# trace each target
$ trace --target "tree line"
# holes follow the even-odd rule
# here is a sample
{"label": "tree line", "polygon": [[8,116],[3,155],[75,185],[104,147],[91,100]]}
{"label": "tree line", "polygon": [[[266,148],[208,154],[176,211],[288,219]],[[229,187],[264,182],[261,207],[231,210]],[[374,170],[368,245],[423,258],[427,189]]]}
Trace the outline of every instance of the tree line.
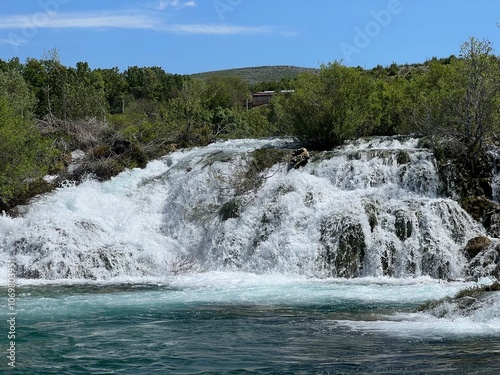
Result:
{"label": "tree line", "polygon": [[[57,50],[50,51],[43,59],[31,58],[22,63],[16,58],[6,61],[0,60],[0,209],[7,209],[48,187],[41,179],[48,174],[64,175],[71,160],[71,152],[78,149],[86,154],[82,169],[67,178],[77,179],[89,174],[99,178],[107,178],[126,168],[141,167],[150,159],[166,153],[174,148],[205,145],[218,139],[278,136],[294,136],[308,146],[325,149],[337,146],[352,138],[374,135],[412,134],[447,139],[469,159],[488,142],[496,141],[499,128],[500,108],[500,59],[494,54],[490,41],[472,38],[461,46],[460,55],[442,59],[434,58],[421,64],[378,66],[370,70],[345,66],[339,61],[322,65],[318,73],[303,73],[292,79],[250,85],[239,77],[212,76],[203,80],[166,72],[160,67],[130,67],[124,71],[117,69],[91,69],[86,61],[69,68],[60,63]],[[253,91],[277,90],[269,105],[252,108],[248,106]]]}

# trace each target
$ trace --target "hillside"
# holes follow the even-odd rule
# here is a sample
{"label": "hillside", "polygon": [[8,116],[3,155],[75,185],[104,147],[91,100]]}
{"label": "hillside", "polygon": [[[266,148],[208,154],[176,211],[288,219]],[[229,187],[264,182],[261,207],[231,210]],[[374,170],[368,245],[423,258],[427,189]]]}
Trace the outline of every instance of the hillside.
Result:
{"label": "hillside", "polygon": [[305,72],[317,72],[319,69],[282,65],[284,66],[269,66],[253,67],[232,69],[215,71],[194,74],[190,76],[200,79],[205,79],[210,76],[216,75],[229,76],[236,76],[240,77],[251,84],[270,81],[279,81],[285,78],[293,78],[299,74]]}

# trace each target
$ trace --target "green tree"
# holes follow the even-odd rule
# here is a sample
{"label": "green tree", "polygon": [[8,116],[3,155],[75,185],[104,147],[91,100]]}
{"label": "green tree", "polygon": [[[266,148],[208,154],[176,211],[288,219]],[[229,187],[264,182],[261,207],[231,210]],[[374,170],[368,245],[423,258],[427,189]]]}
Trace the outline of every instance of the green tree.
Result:
{"label": "green tree", "polygon": [[171,128],[175,129],[177,142],[184,146],[195,144],[206,144],[210,142],[213,136],[212,129],[210,125],[210,113],[207,108],[205,95],[206,87],[204,81],[194,80],[186,80],[180,92],[178,97],[169,100],[165,106],[164,119],[170,123]]}
{"label": "green tree", "polygon": [[65,87],[64,94],[66,106],[65,109],[65,118],[72,120],[95,118],[104,120],[108,110],[107,103],[105,96],[104,85],[104,79],[99,71],[92,71],[86,62],[80,62],[76,64],[76,68],[69,68],[67,72],[67,81]]}
{"label": "green tree", "polygon": [[15,114],[5,97],[0,97],[0,208],[5,209],[17,201],[15,200],[26,195],[34,185],[40,181],[42,177],[48,173],[52,159],[55,155],[48,141],[43,139],[32,121]]}
{"label": "green tree", "polygon": [[420,135],[434,135],[442,137],[448,137],[453,134],[452,123],[453,112],[451,108],[456,100],[456,95],[452,86],[454,80],[461,80],[457,76],[458,72],[453,65],[445,65],[435,59],[428,63],[428,70],[423,74],[414,77],[404,88],[406,100],[406,104],[404,107],[404,129],[406,133],[416,133]]}
{"label": "green tree", "polygon": [[26,118],[33,118],[33,111],[36,101],[35,97],[30,88],[19,71],[13,69],[12,71],[0,72],[0,96],[10,103],[9,104],[16,115]]}
{"label": "green tree", "polygon": [[457,127],[464,141],[471,150],[481,146],[486,136],[498,127],[497,117],[500,112],[500,66],[498,58],[493,53],[493,49],[490,41],[486,40],[481,41],[471,37],[470,40],[461,45],[461,55],[462,59],[458,62],[457,66],[461,80],[455,80],[455,89],[459,92],[459,99],[454,107],[456,114]]}
{"label": "green tree", "polygon": [[376,83],[376,93],[377,99],[373,103],[373,112],[375,116],[380,115],[379,121],[375,120],[374,126],[372,133],[376,135],[392,135],[404,132],[408,129],[405,115],[408,104],[406,93],[407,92],[408,80],[397,78],[388,80],[382,79],[378,79]]}
{"label": "green tree", "polygon": [[346,140],[351,138],[370,134],[373,127],[377,125],[380,115],[373,111],[376,101],[374,80],[365,72],[359,69],[346,67],[336,62],[321,67],[319,75],[308,73],[301,74],[297,79],[295,91],[290,95],[279,95],[276,99],[280,101],[284,112],[283,119],[286,123],[284,128],[290,127],[293,131],[294,135],[303,141],[319,147],[329,147],[342,144]]}
{"label": "green tree", "polygon": [[269,121],[270,113],[269,108],[265,106],[261,106],[247,111],[243,111],[241,114],[242,119],[246,126],[243,128],[246,132],[241,135],[240,130],[236,129],[235,138],[254,138],[274,136],[288,135],[284,132],[280,134],[274,125]]}
{"label": "green tree", "polygon": [[208,109],[213,110],[219,107],[224,109],[233,108],[244,108],[246,104],[246,101],[250,99],[250,92],[248,83],[241,78],[232,76],[212,75],[205,80],[206,86],[206,93]]}
{"label": "green tree", "polygon": [[490,42],[486,40],[480,41],[472,37],[468,42],[462,44],[460,58],[440,59],[433,59],[428,64],[428,71],[412,80],[408,87],[408,120],[411,128],[424,135],[437,135],[460,143],[468,150],[466,154],[470,156],[475,152],[480,149],[484,141],[498,129],[500,112],[500,66],[498,58],[493,55],[493,50]]}
{"label": "green tree", "polygon": [[116,67],[111,69],[99,69],[97,70],[100,74],[103,80],[105,94],[111,114],[124,113],[125,111],[125,105],[132,100],[132,96],[128,92],[128,84],[122,73],[120,73],[119,68]]}
{"label": "green tree", "polygon": [[140,67],[134,66],[128,68],[123,74],[124,79],[126,80],[129,93],[136,99],[144,99],[154,101],[165,101],[176,96],[181,87],[184,80],[181,76],[169,74],[159,67]]}
{"label": "green tree", "polygon": [[46,91],[48,87],[48,73],[42,61],[30,57],[26,62],[23,71],[23,77],[29,86],[31,91],[36,98],[36,102],[34,112],[36,118],[43,118],[48,112],[48,105],[49,105]]}

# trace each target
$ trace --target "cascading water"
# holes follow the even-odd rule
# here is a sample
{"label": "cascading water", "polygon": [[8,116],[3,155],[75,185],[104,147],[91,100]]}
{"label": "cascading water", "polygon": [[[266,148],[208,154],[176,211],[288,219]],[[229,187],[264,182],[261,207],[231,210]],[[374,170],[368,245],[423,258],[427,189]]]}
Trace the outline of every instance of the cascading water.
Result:
{"label": "cascading water", "polygon": [[48,279],[93,279],[102,280],[118,277],[160,276],[190,271],[237,270],[259,274],[287,274],[311,277],[428,276],[435,278],[460,278],[463,274],[466,260],[461,251],[469,239],[484,234],[484,229],[468,216],[455,201],[437,196],[439,182],[432,152],[417,147],[417,139],[374,138],[354,142],[331,152],[314,153],[310,162],[301,169],[289,169],[287,158],[294,144],[289,140],[242,140],[216,143],[204,148],[180,151],[150,163],[145,169],[128,171],[104,183],[89,180],[77,186],[69,185],[36,200],[18,217],[0,216],[2,268],[5,273],[7,256],[16,259],[17,277]]}
{"label": "cascading water", "polygon": [[[2,345],[15,355],[16,374],[140,373],[159,374],[214,373],[220,374],[319,373],[386,373],[497,374],[498,367],[500,323],[499,292],[475,293],[473,298],[451,299],[464,288],[491,284],[491,279],[443,281],[465,277],[471,265],[462,251],[470,239],[486,233],[455,201],[438,196],[439,181],[432,152],[419,148],[417,140],[396,137],[359,140],[330,152],[311,152],[310,162],[297,170],[288,163],[296,145],[290,140],[238,140],[175,152],[140,169],[127,171],[104,183],[89,180],[77,186],[69,184],[18,209],[15,217],[0,214],[0,276],[9,281],[1,287],[0,309],[15,318],[15,343],[5,335]],[[473,261],[496,267],[487,251]],[[417,308],[429,300],[440,300],[422,313]],[[0,371],[11,367],[4,358]]]}

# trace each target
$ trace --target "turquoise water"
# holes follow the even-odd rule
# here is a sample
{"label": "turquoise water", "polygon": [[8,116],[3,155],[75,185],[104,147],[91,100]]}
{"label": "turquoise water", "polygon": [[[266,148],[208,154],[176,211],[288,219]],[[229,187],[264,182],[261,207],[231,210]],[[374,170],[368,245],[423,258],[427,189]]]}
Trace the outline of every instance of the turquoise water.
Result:
{"label": "turquoise water", "polygon": [[[465,280],[469,264],[462,251],[469,240],[487,232],[454,201],[437,195],[439,179],[431,151],[418,148],[418,140],[381,137],[354,142],[327,154],[319,154],[302,169],[289,171],[283,162],[262,173],[262,185],[249,189],[240,180],[248,171],[253,150],[269,147],[292,147],[289,140],[237,140],[176,152],[148,164],[146,168],[126,171],[107,182],[88,180],[78,185],[70,184],[38,198],[13,217],[0,213],[0,281],[0,322],[0,374],[432,374],[500,374],[500,294],[492,293],[465,313],[452,304],[439,304],[439,311],[416,312],[422,303],[447,297],[476,284],[443,280]],[[15,369],[9,367],[9,313],[7,279],[16,274]],[[481,265],[469,271],[482,282],[496,266],[485,254]],[[222,212],[236,203],[239,207],[236,217],[225,218]],[[333,279],[338,276],[355,279]]]}
{"label": "turquoise water", "polygon": [[[464,283],[446,283],[430,280],[361,279],[356,281],[291,279],[239,274],[211,273],[169,279],[135,282],[20,284],[17,288],[17,311],[16,370],[8,369],[5,358],[1,364],[2,373],[41,374],[497,374],[500,361],[500,326],[496,315],[481,319],[456,317],[438,318],[413,311],[425,300],[451,295],[464,287]],[[453,329],[459,323],[463,329]]]}

